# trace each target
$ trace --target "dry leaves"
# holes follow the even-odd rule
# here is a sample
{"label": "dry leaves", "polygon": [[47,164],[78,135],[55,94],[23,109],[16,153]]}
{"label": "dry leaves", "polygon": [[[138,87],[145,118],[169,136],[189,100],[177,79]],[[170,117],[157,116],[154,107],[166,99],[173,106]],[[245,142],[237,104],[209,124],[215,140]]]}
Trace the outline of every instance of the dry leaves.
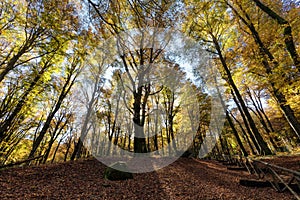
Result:
{"label": "dry leaves", "polygon": [[263,199],[293,199],[289,193],[278,193],[270,188],[247,188],[239,185],[238,181],[240,177],[250,176],[245,172],[227,171],[226,167],[214,161],[205,161],[186,158],[180,158],[179,160],[167,167],[155,172],[140,174],[134,174],[134,179],[122,181],[110,181],[103,179],[103,173],[106,166],[102,164],[95,159],[84,160],[57,164],[45,165],[37,167],[16,168],[0,171],[0,199],[105,199],[153,199],[191,199],[195,200],[202,199]]}

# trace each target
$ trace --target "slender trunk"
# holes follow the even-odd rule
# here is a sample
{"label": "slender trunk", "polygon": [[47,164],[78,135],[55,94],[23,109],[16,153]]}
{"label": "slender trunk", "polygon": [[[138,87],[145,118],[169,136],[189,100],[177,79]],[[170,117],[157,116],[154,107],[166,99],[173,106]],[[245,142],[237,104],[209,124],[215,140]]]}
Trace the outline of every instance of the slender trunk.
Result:
{"label": "slender trunk", "polygon": [[256,103],[258,110],[262,115],[263,116],[262,118],[266,121],[269,128],[270,128],[271,132],[275,132],[275,131],[270,120],[269,119],[264,110],[263,105],[261,101],[261,97],[258,94],[254,93],[254,99]]}
{"label": "slender trunk", "polygon": [[[155,114],[155,122],[154,135],[155,133],[154,138],[154,146],[156,151],[157,151],[159,147],[158,146],[158,115],[160,114],[156,113]],[[156,100],[155,98],[156,106],[156,110],[158,111],[159,109],[159,105],[158,107],[159,101],[159,96]]]}
{"label": "slender trunk", "polygon": [[99,88],[99,78],[100,80],[99,74],[98,74],[95,81],[91,98],[88,103],[87,112],[84,118],[83,125],[81,129],[80,136],[79,140],[75,147],[71,157],[71,160],[73,160],[80,157],[83,146],[83,143],[87,135],[88,131],[91,127],[91,126],[88,127],[89,122],[93,112],[93,107],[97,99],[96,98],[96,93],[98,92]]}
{"label": "slender trunk", "polygon": [[171,102],[169,114],[169,130],[172,142],[172,146],[174,151],[177,152],[177,148],[175,139],[174,134],[174,130],[173,126],[174,122],[174,118],[176,114],[174,111],[174,107],[175,97],[174,97],[175,95],[173,91],[171,94]]}
{"label": "slender trunk", "polygon": [[132,129],[133,129],[130,123],[126,123],[128,124],[128,134],[129,132],[128,137],[128,150],[130,153],[131,149],[131,143]]}
{"label": "slender trunk", "polygon": [[257,6],[267,14],[273,19],[280,25],[282,26],[284,30],[283,31],[284,40],[286,48],[288,51],[293,61],[295,66],[298,70],[299,73],[300,71],[300,59],[295,46],[292,33],[292,28],[288,21],[283,18],[280,16],[269,7],[264,4],[258,0],[253,0]]}
{"label": "slender trunk", "polygon": [[21,111],[24,106],[27,102],[27,98],[32,91],[34,89],[38,82],[39,81],[46,70],[46,67],[47,69],[49,63],[47,64],[45,64],[45,66],[43,68],[36,76],[30,84],[30,85],[20,98],[20,99],[15,108],[10,115],[4,122],[1,126],[0,129],[0,142],[4,139],[5,135],[9,128],[10,127],[17,116]]}
{"label": "slender trunk", "polygon": [[243,154],[243,156],[247,157],[248,155],[247,151],[246,151],[242,142],[236,129],[232,120],[229,115],[228,111],[226,111],[226,115],[227,121],[228,121],[231,128],[236,139],[241,150]]}
{"label": "slender trunk", "polygon": [[253,98],[251,93],[250,90],[247,90],[248,95],[250,98],[250,99],[252,102],[255,109],[255,110],[251,108],[250,108],[252,111],[257,117],[261,123],[267,134],[271,143],[275,150],[277,147],[277,146],[273,139],[271,134],[272,132],[269,128],[263,117],[262,112],[261,114],[259,107],[258,109],[258,105],[256,105],[256,103]]}
{"label": "slender trunk", "polygon": [[76,77],[77,76],[75,76],[72,81],[72,75],[74,71],[75,73],[75,66],[73,66],[74,68],[69,73],[66,81],[63,87],[57,102],[56,103],[54,109],[50,112],[42,129],[40,133],[36,139],[33,143],[33,146],[28,158],[33,158],[35,153],[36,152],[49,128],[52,120],[60,108],[63,102],[63,101],[71,89],[75,81]]}
{"label": "slender trunk", "polygon": [[81,134],[82,137],[79,137],[78,141],[75,145],[74,150],[71,156],[70,160],[75,160],[76,157],[77,159],[81,157],[82,154],[83,156],[83,152],[85,149],[84,150],[84,145],[83,143],[88,132],[91,127],[92,126],[90,126],[86,128],[85,128],[87,125],[88,124],[84,124],[84,128],[86,129],[82,129],[83,132],[84,130],[84,134],[82,131]]}
{"label": "slender trunk", "polygon": [[247,120],[242,109],[235,96],[232,90],[231,93],[233,97],[234,102],[235,102],[240,113],[244,123],[246,129],[256,149],[255,153],[256,152],[260,153],[258,152],[260,148],[260,147],[257,141],[250,128]]}
{"label": "slender trunk", "polygon": [[[214,154],[216,159],[219,160],[221,160],[222,154],[219,148],[219,144],[218,142],[215,146],[214,151],[215,149],[214,153],[215,152]],[[220,138],[221,140],[221,136],[220,134]]]}
{"label": "slender trunk", "polygon": [[245,140],[246,140],[250,148],[251,153],[252,155],[256,155],[256,151],[255,151],[253,146],[252,145],[247,133],[246,132],[243,127],[240,121],[239,121],[235,118],[233,114],[231,114],[232,118],[236,121],[241,129],[242,132]]}
{"label": "slender trunk", "polygon": [[[245,157],[249,156],[248,155],[247,151],[246,151],[242,142],[239,135],[231,118],[227,109],[224,101],[222,97],[218,86],[216,85],[218,95],[221,102],[223,108],[226,113],[226,115],[227,121],[228,121],[231,128],[235,137],[242,152]],[[215,81],[217,84],[216,78]]]}
{"label": "slender trunk", "polygon": [[[126,143],[127,139],[125,138],[127,138],[126,133],[123,138],[122,144],[123,142],[122,146],[124,149],[125,151],[126,147]],[[123,151],[122,150],[122,152],[123,152]]]}
{"label": "slender trunk", "polygon": [[[259,51],[262,57],[260,58],[263,66],[264,66],[267,74],[272,77],[274,74],[268,60],[276,67],[279,65],[272,54],[262,41],[253,23],[251,23],[250,18],[247,13],[243,10],[244,13],[247,19],[247,20],[240,15],[232,6],[228,4],[233,10],[234,12],[249,29],[251,31],[253,39],[258,46],[259,47]],[[280,90],[275,87],[275,83],[273,80],[269,80],[270,82],[271,88],[271,92],[276,100],[282,112],[293,130],[298,137],[299,139],[300,137],[300,124],[296,117],[295,116],[294,112],[291,107],[287,105],[287,101],[285,96]],[[257,0],[254,0],[257,5],[266,12],[274,17],[276,13],[271,13],[271,10],[268,10],[262,3]],[[288,27],[286,23],[282,22],[282,25],[287,26],[288,30],[285,30],[286,34],[285,36],[287,40],[293,40],[291,34],[290,36],[288,32],[292,30]],[[296,60],[300,62],[298,54],[297,53]],[[295,63],[298,65],[298,71],[300,71],[300,68],[299,63]],[[280,20],[278,17],[277,19],[278,23]],[[296,50],[294,52],[298,53],[296,51]],[[242,10],[241,6],[240,7]]]}
{"label": "slender trunk", "polygon": [[245,103],[236,85],[235,84],[230,71],[228,67],[224,57],[223,56],[219,42],[218,42],[216,37],[212,35],[213,40],[215,47],[217,51],[224,70],[225,70],[226,76],[226,80],[228,83],[232,88],[247,118],[250,126],[256,139],[257,139],[257,142],[261,148],[259,149],[259,153],[262,155],[271,155],[272,153],[261,135],[258,130],[253,119],[249,112]]}
{"label": "slender trunk", "polygon": [[119,142],[120,130],[121,132],[120,127],[118,127],[116,128],[115,137],[113,143],[114,144],[113,149],[113,155],[116,155],[116,150]]}
{"label": "slender trunk", "polygon": [[161,144],[163,152],[164,150],[164,139],[162,130],[160,130],[161,140]]}
{"label": "slender trunk", "polygon": [[57,122],[53,131],[51,134],[51,136],[50,140],[48,144],[48,147],[45,154],[43,160],[44,158],[43,163],[46,163],[47,160],[51,151],[52,146],[55,141],[57,138],[61,133],[65,126],[67,125],[69,118],[67,118],[63,125],[60,128],[59,126],[61,125],[62,121],[65,117],[65,115],[64,115],[62,116],[61,116]]}
{"label": "slender trunk", "polygon": [[48,147],[44,155],[42,163],[45,164],[48,158],[52,148],[53,144],[55,140],[54,138],[51,138],[49,142],[48,143]]}
{"label": "slender trunk", "polygon": [[[147,147],[148,151],[152,152],[151,151],[150,146],[150,138],[151,140],[150,135],[150,117],[148,117],[147,124]],[[148,113],[150,113],[150,108],[148,108]]]}
{"label": "slender trunk", "polygon": [[61,143],[63,138],[61,138],[58,143],[53,154],[53,156],[51,162],[52,164],[54,162],[56,155]]}
{"label": "slender trunk", "polygon": [[69,151],[71,147],[72,140],[72,136],[71,136],[67,144],[67,148],[64,156],[64,162],[68,161],[67,160],[67,157],[69,153]]}

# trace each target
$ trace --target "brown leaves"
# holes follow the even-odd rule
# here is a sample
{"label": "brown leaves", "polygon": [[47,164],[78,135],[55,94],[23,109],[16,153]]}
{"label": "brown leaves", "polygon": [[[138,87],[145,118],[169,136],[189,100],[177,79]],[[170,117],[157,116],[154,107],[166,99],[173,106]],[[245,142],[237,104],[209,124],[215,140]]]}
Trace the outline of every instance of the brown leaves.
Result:
{"label": "brown leaves", "polygon": [[284,193],[278,193],[268,188],[262,188],[258,189],[242,187],[238,182],[239,177],[247,176],[247,173],[227,171],[225,167],[213,161],[198,161],[187,158],[180,158],[179,160],[167,167],[155,172],[139,174],[134,174],[134,179],[122,181],[110,181],[103,179],[103,173],[106,166],[95,160],[85,160],[58,164],[44,165],[37,167],[16,168],[0,171],[0,193],[1,199],[28,199],[35,198],[39,199],[43,198],[58,199],[153,199],[227,199],[291,199],[291,195]]}

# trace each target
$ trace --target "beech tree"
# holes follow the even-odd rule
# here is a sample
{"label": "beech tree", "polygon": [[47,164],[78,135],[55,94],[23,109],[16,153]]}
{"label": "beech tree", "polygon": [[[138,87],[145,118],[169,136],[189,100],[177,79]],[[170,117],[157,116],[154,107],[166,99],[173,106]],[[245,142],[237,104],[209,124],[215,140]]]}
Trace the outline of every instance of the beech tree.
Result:
{"label": "beech tree", "polygon": [[[269,90],[277,101],[284,115],[292,128],[299,138],[300,124],[296,117],[294,112],[290,105],[287,104],[286,96],[280,89],[274,78],[276,77],[278,72],[277,73],[273,72],[278,68],[280,64],[271,51],[267,47],[256,28],[250,16],[244,8],[242,4],[238,4],[236,3],[238,7],[241,11],[243,13],[244,17],[240,14],[238,10],[229,3],[227,3],[240,20],[244,23],[250,32],[251,36],[254,40],[258,48],[259,52],[259,59],[264,67],[266,74],[269,77],[268,80],[270,84]],[[293,40],[290,34],[292,33],[287,33],[290,41],[285,41],[292,44],[293,44]],[[290,30],[290,28],[287,29]]]}
{"label": "beech tree", "polygon": [[[147,5],[139,1],[111,1],[106,5],[111,9],[103,12],[99,4],[92,1],[88,1],[89,5],[93,8],[97,15],[101,24],[105,27],[107,27],[107,30],[101,29],[105,32],[111,32],[118,40],[118,48],[120,51],[120,60],[129,79],[132,93],[134,99],[133,108],[130,112],[133,114],[133,119],[135,132],[134,141],[134,151],[138,153],[148,152],[144,132],[144,127],[146,119],[146,109],[149,96],[153,91],[151,91],[151,84],[147,82],[151,66],[160,55],[163,49],[153,49],[154,43],[149,45],[153,48],[145,48],[144,45],[150,41],[144,37],[148,37],[142,28],[151,26],[159,28],[166,27],[168,22],[161,17],[167,10],[170,4],[162,1],[160,5],[151,0]],[[136,29],[142,38],[134,38],[134,42],[140,47],[139,49],[131,50],[118,34],[129,26]],[[155,33],[152,37],[154,42],[155,39]]]}
{"label": "beech tree", "polygon": [[[80,1],[70,0],[42,0],[22,1],[3,0],[0,4],[0,162],[4,164],[13,161],[29,159],[32,164],[53,162],[59,159],[72,160],[92,154],[96,156],[105,156],[124,151],[136,153],[149,153],[155,151],[168,155],[181,153],[180,145],[192,143],[188,150],[196,155],[204,148],[206,139],[215,136],[210,126],[215,119],[211,109],[214,105],[212,92],[204,86],[205,78],[212,76],[212,72],[208,72],[204,75],[199,73],[206,70],[199,61],[202,57],[191,51],[191,47],[198,53],[204,50],[208,53],[210,69],[217,68],[221,76],[220,80],[207,80],[218,82],[217,86],[224,86],[218,93],[226,119],[224,130],[217,130],[221,135],[210,155],[221,158],[222,154],[267,155],[286,150],[293,151],[297,146],[300,140],[299,76],[300,72],[299,43],[300,20],[299,3],[291,0],[197,0],[156,1],[126,0],[115,1],[89,0]],[[183,134],[188,128],[194,137],[193,141],[188,141],[188,134]],[[189,68],[193,68],[197,81],[190,77]],[[189,46],[189,42],[175,39],[189,38],[194,45]],[[197,102],[197,106],[190,106],[191,101]],[[199,118],[198,122],[192,122],[194,118]],[[181,46],[177,43],[184,43],[188,43]]]}
{"label": "beech tree", "polygon": [[[226,8],[221,3],[215,2],[201,1],[195,4],[193,9],[188,13],[193,16],[198,13],[194,10],[196,9],[203,13],[197,16],[201,16],[190,22],[187,22],[187,31],[195,38],[201,41],[208,43],[209,51],[218,56],[219,61],[222,68],[221,72],[223,77],[226,81],[234,93],[241,107],[246,117],[252,132],[257,143],[257,147],[260,154],[273,154],[269,148],[260,133],[250,113],[238,88],[233,78],[233,76],[230,70],[229,65],[226,59],[226,53],[227,49],[223,48],[230,48],[230,46],[226,46],[231,43],[226,40],[226,35],[229,34],[231,29],[229,27],[230,23],[230,19],[228,14],[226,14]],[[209,12],[210,8],[214,8],[214,12]],[[207,37],[206,39],[203,35],[203,32]]]}

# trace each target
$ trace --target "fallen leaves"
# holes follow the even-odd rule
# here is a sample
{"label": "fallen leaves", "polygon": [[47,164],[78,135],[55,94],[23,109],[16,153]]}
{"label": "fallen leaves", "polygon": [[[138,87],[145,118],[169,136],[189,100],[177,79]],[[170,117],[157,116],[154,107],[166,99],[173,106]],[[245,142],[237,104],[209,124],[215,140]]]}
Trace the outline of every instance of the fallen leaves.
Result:
{"label": "fallen leaves", "polygon": [[240,177],[250,176],[244,172],[228,171],[225,166],[213,161],[197,161],[193,159],[185,158],[180,158],[179,160],[167,167],[154,172],[139,174],[134,174],[134,179],[122,181],[108,181],[103,178],[103,173],[106,167],[95,159],[83,160],[58,164],[44,165],[37,167],[16,168],[0,171],[0,195],[1,199],[29,199],[33,198],[66,199],[154,199],[191,199],[195,200],[202,199],[279,199],[293,199],[289,193],[278,193],[269,188],[247,188],[239,185],[238,181]]}

